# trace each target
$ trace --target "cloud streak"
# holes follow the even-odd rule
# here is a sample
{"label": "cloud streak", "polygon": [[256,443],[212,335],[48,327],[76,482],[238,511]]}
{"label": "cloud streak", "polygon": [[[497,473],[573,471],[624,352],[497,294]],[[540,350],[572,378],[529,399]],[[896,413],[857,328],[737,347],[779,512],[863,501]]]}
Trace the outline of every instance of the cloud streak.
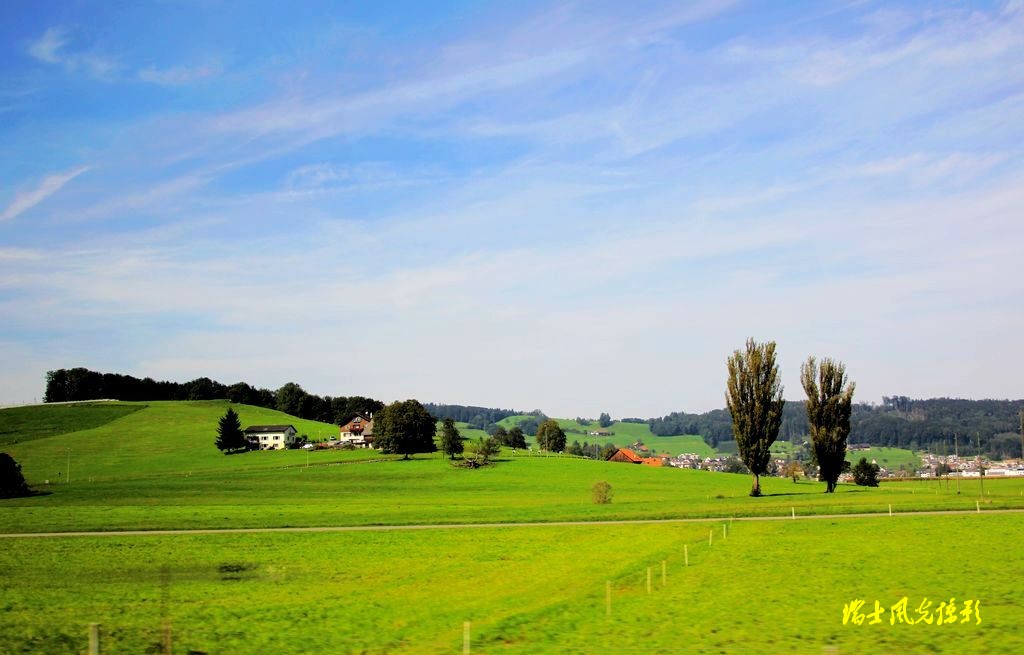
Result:
{"label": "cloud streak", "polygon": [[42,180],[39,185],[30,190],[18,192],[0,215],[0,221],[5,221],[13,219],[37,205],[59,191],[69,182],[92,168],[91,166],[81,166],[66,172],[51,174]]}
{"label": "cloud streak", "polygon": [[[865,400],[889,395],[1010,395],[1015,383],[997,363],[1023,357],[1013,299],[1024,292],[1013,254],[1024,241],[1018,214],[1024,199],[1024,31],[1018,4],[989,10],[904,9],[876,13],[868,3],[784,19],[723,1],[685,7],[564,4],[534,12],[518,7],[412,35],[356,25],[359,38],[340,53],[309,24],[289,26],[302,51],[265,45],[202,42],[195,52],[140,53],[110,37],[127,74],[108,87],[110,107],[100,120],[70,112],[43,126],[63,139],[65,160],[86,151],[103,169],[54,203],[41,203],[85,169],[54,174],[14,197],[2,215],[9,220],[35,207],[32,221],[7,221],[0,259],[0,302],[16,360],[45,372],[55,352],[90,353],[87,365],[179,380],[202,375],[274,386],[292,378],[320,393],[353,393],[541,409],[558,414],[648,415],[721,406],[722,358],[749,336],[778,340],[789,391],[799,392],[798,363],[810,353],[847,360]],[[36,61],[64,67],[88,34],[49,30],[32,48]],[[933,352],[955,352],[975,325],[986,332],[961,360],[936,367]],[[237,53],[229,72],[175,63],[218,61],[214,51]],[[36,157],[29,131],[0,127],[11,143],[26,134],[20,157]]]}

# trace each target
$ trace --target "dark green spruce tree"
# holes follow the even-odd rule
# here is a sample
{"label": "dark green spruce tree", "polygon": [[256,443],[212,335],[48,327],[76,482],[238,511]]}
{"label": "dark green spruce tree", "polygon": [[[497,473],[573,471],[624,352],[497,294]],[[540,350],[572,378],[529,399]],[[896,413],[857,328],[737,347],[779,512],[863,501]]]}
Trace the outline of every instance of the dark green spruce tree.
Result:
{"label": "dark green spruce tree", "polygon": [[229,454],[242,451],[247,448],[247,443],[237,414],[230,406],[224,415],[220,418],[217,430],[216,447],[226,454]]}
{"label": "dark green spruce tree", "polygon": [[443,423],[441,438],[443,452],[453,460],[458,455],[464,452],[464,442],[463,438],[456,427],[454,420],[450,418],[446,418]]}
{"label": "dark green spruce tree", "polygon": [[833,493],[845,461],[847,442],[851,427],[850,421],[855,383],[848,381],[843,363],[826,358],[822,359],[820,367],[812,355],[801,367],[801,381],[808,398],[806,404],[808,423],[814,455],[819,467],[819,479],[826,482],[826,493]]}
{"label": "dark green spruce tree", "polygon": [[726,400],[731,416],[733,433],[741,458],[753,476],[753,485],[750,496],[761,496],[760,476],[766,472],[770,457],[770,446],[775,442],[781,425],[784,404],[783,393],[776,362],[775,341],[759,344],[752,339],[747,339],[745,351],[736,350],[727,360],[728,375]]}

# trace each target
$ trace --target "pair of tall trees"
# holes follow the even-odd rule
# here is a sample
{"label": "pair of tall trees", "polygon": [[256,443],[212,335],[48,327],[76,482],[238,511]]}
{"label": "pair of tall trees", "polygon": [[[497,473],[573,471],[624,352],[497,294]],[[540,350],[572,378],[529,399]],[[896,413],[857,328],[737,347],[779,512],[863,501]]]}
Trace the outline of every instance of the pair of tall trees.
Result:
{"label": "pair of tall trees", "polygon": [[[776,345],[773,341],[762,344],[748,338],[745,351],[737,350],[727,360],[728,375],[726,401],[732,420],[733,431],[741,458],[753,476],[752,496],[761,496],[760,477],[766,472],[770,457],[770,448],[777,438],[783,415],[784,399],[776,359]],[[801,367],[801,383],[807,395],[807,412],[813,450],[820,469],[820,478],[827,483],[826,494],[834,491],[845,457],[855,384],[847,380],[844,364],[826,357],[819,364],[812,355]]]}

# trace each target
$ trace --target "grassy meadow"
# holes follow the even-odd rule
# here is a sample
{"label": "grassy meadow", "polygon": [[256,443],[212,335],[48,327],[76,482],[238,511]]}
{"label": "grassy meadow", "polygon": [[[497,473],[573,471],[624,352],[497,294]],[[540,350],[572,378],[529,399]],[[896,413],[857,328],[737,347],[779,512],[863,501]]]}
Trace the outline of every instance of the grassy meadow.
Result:
{"label": "grassy meadow", "polygon": [[881,466],[893,471],[898,471],[902,467],[908,470],[914,470],[920,466],[921,462],[920,457],[909,450],[897,448],[879,447],[873,447],[868,449],[848,452],[846,458],[852,465],[857,463],[862,456],[869,462],[875,461]]}
{"label": "grassy meadow", "polygon": [[[474,470],[456,467],[437,452],[404,461],[371,451],[278,451],[223,456],[212,443],[225,403],[121,403],[0,410],[0,437],[40,494],[0,501],[0,598],[0,652],[41,653],[84,652],[88,623],[102,623],[103,653],[160,653],[161,623],[171,624],[177,653],[459,653],[464,621],[472,621],[472,653],[708,653],[863,652],[1019,652],[1023,515],[986,513],[986,509],[1024,509],[1024,479],[999,480],[967,481],[913,480],[872,489],[843,485],[827,496],[818,482],[765,478],[763,498],[749,499],[750,476],[600,462],[564,456],[504,451],[495,466]],[[891,606],[904,595],[914,602],[972,598],[981,601],[983,624],[936,626],[842,625],[842,607],[856,598]],[[406,530],[25,537],[11,533],[92,530],[410,525],[451,526]],[[336,428],[245,405],[236,407],[244,423],[290,423],[311,437],[333,435]],[[643,524],[595,523],[599,521],[736,517],[725,539],[722,521]],[[881,514],[871,518],[756,521],[738,517],[788,517],[869,512]],[[896,513],[941,509],[984,510],[956,516],[886,516],[890,504]],[[590,487],[601,479],[613,485],[613,503],[593,505]],[[605,584],[612,583],[612,617],[605,616]],[[652,446],[667,438],[686,448],[689,437],[644,438]],[[541,524],[456,527],[452,524],[519,523]],[[646,568],[652,567],[652,590],[646,591]],[[65,475],[70,450],[71,482]]]}
{"label": "grassy meadow", "polygon": [[[720,516],[887,512],[890,502],[896,512],[941,509],[973,509],[977,499],[987,508],[1024,508],[1024,480],[991,480],[982,498],[978,481],[962,481],[960,494],[944,481],[914,481],[871,489],[841,484],[835,494],[825,495],[821,483],[773,478],[763,480],[765,498],[749,499],[749,476],[628,465],[522,452],[503,451],[496,466],[475,471],[453,466],[440,454],[420,455],[406,462],[371,450],[255,452],[224,456],[213,445],[216,423],[226,406],[225,402],[124,404],[137,409],[85,430],[26,440],[5,447],[22,465],[29,482],[43,494],[0,502],[0,532],[355,525],[688,518]],[[292,423],[308,435],[334,426],[295,420],[276,412],[238,405],[243,423]],[[614,503],[595,506],[590,497],[592,484],[603,479],[613,485]],[[71,482],[62,479],[71,449]],[[82,408],[61,406],[72,415]]]}
{"label": "grassy meadow", "polygon": [[[1024,594],[1018,583],[1024,568],[1019,542],[1024,516],[983,514],[831,520],[732,522],[725,539],[722,523],[513,527],[359,532],[33,538],[5,539],[0,561],[0,651],[31,654],[83,651],[89,622],[102,624],[104,654],[158,652],[163,620],[171,625],[176,653],[461,653],[464,621],[471,621],[472,653],[773,653],[870,652],[915,653],[954,652],[1017,653],[1024,645],[1018,625]],[[906,595],[914,619],[920,602],[977,599],[982,622],[950,625],[889,625],[887,611],[880,625],[842,625],[843,606],[856,599],[889,607]],[[606,585],[611,582],[611,617],[606,615]],[[647,592],[647,567],[653,584]]]}

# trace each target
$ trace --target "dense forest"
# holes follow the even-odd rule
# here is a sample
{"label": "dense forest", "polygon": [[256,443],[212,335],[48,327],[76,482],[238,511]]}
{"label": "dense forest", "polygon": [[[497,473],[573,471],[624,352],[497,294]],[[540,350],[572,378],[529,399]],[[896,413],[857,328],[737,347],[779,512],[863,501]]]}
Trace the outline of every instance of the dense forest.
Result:
{"label": "dense forest", "polygon": [[206,400],[227,399],[233,402],[275,409],[302,418],[337,424],[343,424],[357,412],[367,414],[378,411],[384,407],[381,401],[361,396],[335,397],[310,394],[292,381],[273,391],[263,388],[256,388],[244,382],[228,385],[203,377],[182,383],[155,380],[148,378],[141,379],[126,375],[91,371],[84,368],[71,368],[47,372],[44,402],[59,402],[110,399],[129,401],[188,400]]}
{"label": "dense forest", "polygon": [[[850,443],[864,443],[872,445],[952,453],[958,446],[960,454],[977,455],[979,444],[982,453],[997,459],[1021,456],[1020,413],[1024,407],[1024,400],[969,400],[942,398],[918,400],[902,396],[884,397],[882,405],[854,404],[851,420]],[[721,409],[699,414],[678,412],[648,421],[652,432],[657,435],[700,434],[712,446],[732,439],[731,420],[727,410]],[[785,406],[779,440],[803,442],[808,430],[803,401],[788,401]]]}

